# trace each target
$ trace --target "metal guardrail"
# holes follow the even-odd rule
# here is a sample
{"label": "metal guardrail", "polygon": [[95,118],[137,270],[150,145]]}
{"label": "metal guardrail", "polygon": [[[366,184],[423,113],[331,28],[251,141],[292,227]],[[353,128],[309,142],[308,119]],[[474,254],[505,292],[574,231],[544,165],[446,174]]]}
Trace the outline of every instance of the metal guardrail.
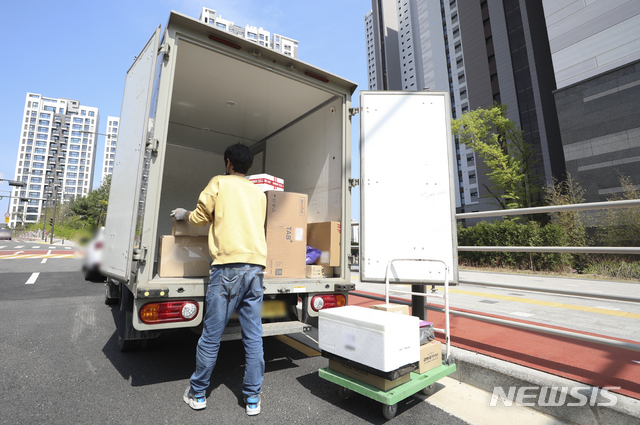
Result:
{"label": "metal guardrail", "polygon": [[[640,199],[630,200],[576,204],[477,212],[456,214],[456,219],[496,217],[519,215],[527,215],[545,213],[640,207]],[[517,322],[449,309],[450,314],[461,316],[497,324],[540,332],[561,337],[565,337],[627,349],[640,352],[640,344],[635,344],[599,337]],[[515,252],[585,253],[624,254],[640,255],[640,248],[636,247],[550,247],[476,246],[458,246],[458,251],[490,251]],[[498,284],[469,282],[459,281],[461,283],[530,291],[614,300],[639,303],[640,298],[636,297],[574,291],[536,287]],[[427,309],[444,312],[444,309],[427,305]]]}

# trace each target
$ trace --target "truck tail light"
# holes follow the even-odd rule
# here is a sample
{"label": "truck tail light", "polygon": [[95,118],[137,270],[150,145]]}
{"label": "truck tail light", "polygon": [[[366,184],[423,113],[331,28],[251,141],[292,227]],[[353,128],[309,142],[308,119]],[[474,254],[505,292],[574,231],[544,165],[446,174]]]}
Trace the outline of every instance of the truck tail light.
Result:
{"label": "truck tail light", "polygon": [[346,305],[346,296],[339,294],[331,294],[329,295],[317,295],[312,298],[311,302],[311,306],[314,311],[318,311],[324,309],[337,307],[341,307]]}
{"label": "truck tail light", "polygon": [[197,303],[193,301],[171,301],[169,302],[149,303],[143,306],[139,314],[141,321],[147,324],[154,324],[176,322],[185,321],[189,321],[193,319],[197,316],[199,308]]}

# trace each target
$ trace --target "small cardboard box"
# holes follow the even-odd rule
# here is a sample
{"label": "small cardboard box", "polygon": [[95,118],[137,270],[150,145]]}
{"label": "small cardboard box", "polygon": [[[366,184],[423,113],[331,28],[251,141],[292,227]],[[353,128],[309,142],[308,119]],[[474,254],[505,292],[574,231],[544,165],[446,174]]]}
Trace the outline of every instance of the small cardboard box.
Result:
{"label": "small cardboard box", "polygon": [[356,379],[362,382],[375,387],[384,391],[388,391],[404,383],[409,382],[410,378],[410,373],[408,373],[395,380],[391,381],[374,375],[367,372],[348,365],[346,365],[330,359],[329,362],[329,368],[335,371]]}
{"label": "small cardboard box", "polygon": [[208,236],[170,236],[166,235],[160,237],[159,245],[158,264],[158,275],[161,277],[205,277],[209,275],[209,269],[211,261],[208,248]]}
{"label": "small cardboard box", "polygon": [[341,254],[340,246],[341,232],[341,227],[339,222],[329,222],[307,223],[307,245],[308,245],[321,251],[321,256],[314,264],[335,267],[339,267]]}
{"label": "small cardboard box", "polygon": [[306,268],[306,278],[329,277],[333,277],[333,272],[334,268],[329,266],[307,265]]}
{"label": "small cardboard box", "polygon": [[209,232],[210,224],[203,226],[192,226],[188,220],[181,221],[177,221],[174,216],[172,219],[172,236],[208,236]]}
{"label": "small cardboard box", "polygon": [[255,184],[259,186],[264,192],[271,190],[280,191],[284,191],[284,180],[273,176],[268,174],[257,174],[255,175],[247,176],[247,179],[251,181]]}
{"label": "small cardboard box", "polygon": [[278,191],[267,191],[267,209],[265,226],[266,230],[267,254],[267,266],[265,270],[265,278],[306,278],[307,206],[308,196],[304,194]]}
{"label": "small cardboard box", "polygon": [[374,305],[370,306],[370,308],[378,310],[402,314],[409,315],[409,306],[397,304],[377,304],[379,305]]}
{"label": "small cardboard box", "polygon": [[438,341],[434,341],[420,346],[420,355],[419,368],[418,372],[421,374],[442,365],[442,360],[441,343]]}

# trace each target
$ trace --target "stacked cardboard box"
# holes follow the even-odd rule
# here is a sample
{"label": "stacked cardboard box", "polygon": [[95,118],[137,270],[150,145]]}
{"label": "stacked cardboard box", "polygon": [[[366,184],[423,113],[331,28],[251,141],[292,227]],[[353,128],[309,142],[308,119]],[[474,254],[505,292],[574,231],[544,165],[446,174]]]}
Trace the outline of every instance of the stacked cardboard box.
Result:
{"label": "stacked cardboard box", "polygon": [[307,216],[308,195],[304,194],[278,191],[267,191],[266,233],[267,249],[267,266],[265,272],[265,278],[306,278]]}
{"label": "stacked cardboard box", "polygon": [[328,266],[310,265],[306,265],[306,277],[311,278],[329,277],[333,277],[333,272],[334,268]]}
{"label": "stacked cardboard box", "polygon": [[201,227],[191,225],[188,221],[176,221],[174,217],[172,224],[172,235],[165,235],[160,237],[158,256],[158,275],[161,277],[205,277],[209,275],[209,269],[211,261],[208,248],[208,236],[209,225]]}
{"label": "stacked cardboard box", "polygon": [[321,254],[319,258],[315,263],[317,265],[336,267],[340,267],[341,249],[340,241],[341,239],[341,227],[339,222],[332,221],[328,222],[307,223],[307,244],[313,248],[320,250]]}
{"label": "stacked cardboard box", "polygon": [[402,314],[407,315],[409,315],[409,307],[405,305],[395,304],[380,304],[378,305],[374,305],[370,306],[370,308],[378,310]]}
{"label": "stacked cardboard box", "polygon": [[329,359],[329,368],[345,375],[356,379],[367,384],[375,387],[384,391],[388,391],[404,383],[409,382],[410,378],[410,372],[394,380],[390,380],[377,376],[372,373],[363,370],[354,366],[341,363],[335,360]]}

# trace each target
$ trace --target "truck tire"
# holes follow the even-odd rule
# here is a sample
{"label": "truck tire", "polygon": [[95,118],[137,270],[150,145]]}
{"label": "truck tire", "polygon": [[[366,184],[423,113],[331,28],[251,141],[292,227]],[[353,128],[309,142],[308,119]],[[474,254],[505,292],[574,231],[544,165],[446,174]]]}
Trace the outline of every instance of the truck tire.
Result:
{"label": "truck tire", "polygon": [[121,285],[117,285],[111,282],[111,280],[107,280],[105,287],[105,305],[116,305],[120,302],[119,287]]}
{"label": "truck tire", "polygon": [[120,287],[121,300],[120,309],[117,319],[117,325],[118,347],[121,352],[131,351],[139,347],[139,340],[127,339],[128,329],[132,329],[133,301],[133,295],[125,285],[121,284]]}

